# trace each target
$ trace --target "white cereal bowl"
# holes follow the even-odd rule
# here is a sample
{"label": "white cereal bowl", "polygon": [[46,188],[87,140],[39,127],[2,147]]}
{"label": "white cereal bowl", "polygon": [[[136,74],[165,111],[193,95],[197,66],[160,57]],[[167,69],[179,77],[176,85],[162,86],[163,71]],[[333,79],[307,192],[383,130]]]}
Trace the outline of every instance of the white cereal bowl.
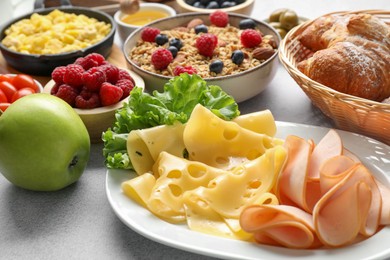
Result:
{"label": "white cereal bowl", "polygon": [[[123,23],[122,18],[127,15],[123,13],[119,10],[114,14],[114,21],[116,22],[117,26],[118,33],[122,41],[123,41],[134,31],[143,26],[132,25],[124,22]],[[140,10],[155,11],[160,11],[167,14],[168,17],[176,15],[176,11],[172,8],[169,6],[163,4],[155,3],[140,3]]]}
{"label": "white cereal bowl", "polygon": [[[219,76],[211,78],[204,78],[208,85],[215,85],[220,86],[223,90],[234,98],[236,102],[241,102],[249,99],[261,93],[267,86],[275,76],[278,66],[278,50],[275,50],[275,53],[267,60],[258,66],[239,73],[225,76]],[[123,48],[124,55],[126,59],[128,67],[139,75],[144,79],[146,89],[153,91],[153,90],[162,91],[164,84],[168,82],[172,77],[162,75],[145,70],[136,64],[136,62],[130,59],[128,53],[134,48],[141,37],[142,28],[139,28],[128,37],[124,43]],[[165,30],[185,25],[195,18],[201,18],[208,25],[208,21],[209,13],[184,13],[176,16],[162,19],[148,24],[148,26],[159,28],[161,30]],[[255,22],[257,27],[265,34],[272,35],[276,42],[278,47],[281,40],[279,34],[271,26],[264,22],[252,18]],[[229,13],[229,23],[233,26],[238,26],[240,21],[243,19],[251,18],[246,15]]]}

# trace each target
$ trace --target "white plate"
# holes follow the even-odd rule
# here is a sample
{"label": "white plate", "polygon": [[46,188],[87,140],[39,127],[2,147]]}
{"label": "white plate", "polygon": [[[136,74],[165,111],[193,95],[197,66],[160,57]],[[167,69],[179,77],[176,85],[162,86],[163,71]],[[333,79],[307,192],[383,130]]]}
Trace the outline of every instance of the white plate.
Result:
{"label": "white plate", "polygon": [[[177,225],[168,223],[159,219],[124,195],[121,190],[120,184],[131,177],[132,172],[121,170],[108,170],[106,178],[106,190],[109,202],[117,216],[129,227],[140,234],[154,241],[176,248],[204,255],[227,259],[278,259],[287,258],[328,259],[332,257],[336,259],[383,259],[390,256],[390,226],[385,227],[372,237],[361,242],[347,247],[336,249],[296,250],[278,247],[268,246],[247,242],[213,236],[189,230],[185,225]],[[390,186],[390,147],[378,141],[359,135],[342,131],[338,131],[342,138],[345,147],[354,152],[373,173],[377,178]],[[319,127],[281,122],[277,122],[278,132],[277,137],[284,138],[290,134],[296,135],[305,138],[311,138],[317,143],[330,129]]]}

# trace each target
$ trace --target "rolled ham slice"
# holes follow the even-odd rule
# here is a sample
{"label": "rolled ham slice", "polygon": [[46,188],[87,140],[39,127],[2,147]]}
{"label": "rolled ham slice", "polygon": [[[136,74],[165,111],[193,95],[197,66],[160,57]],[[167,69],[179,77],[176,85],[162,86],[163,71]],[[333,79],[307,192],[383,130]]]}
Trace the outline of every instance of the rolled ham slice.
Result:
{"label": "rolled ham slice", "polygon": [[[372,236],[378,229],[381,214],[382,200],[380,192],[375,180],[367,168],[360,164],[354,164],[350,169],[345,171],[344,169],[339,173],[332,169],[337,168],[333,164],[339,165],[341,160],[337,157],[329,160],[321,166],[321,174],[328,174],[327,178],[337,177],[340,181],[329,189],[318,202],[313,211],[313,218],[314,224],[318,237],[325,245],[333,247],[343,246],[351,243],[355,240],[359,233],[365,236]],[[327,172],[328,168],[332,170]]]}
{"label": "rolled ham slice", "polygon": [[254,233],[255,241],[263,244],[285,246],[284,247],[300,249],[317,247],[321,245],[315,233],[312,218],[310,214],[296,207],[281,205],[255,205],[245,208],[240,217],[240,224],[243,230],[250,233]]}

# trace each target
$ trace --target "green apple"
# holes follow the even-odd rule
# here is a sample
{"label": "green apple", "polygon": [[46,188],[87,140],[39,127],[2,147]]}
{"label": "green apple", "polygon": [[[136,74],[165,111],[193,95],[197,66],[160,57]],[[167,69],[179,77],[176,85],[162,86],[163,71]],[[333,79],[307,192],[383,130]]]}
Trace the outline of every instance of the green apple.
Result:
{"label": "green apple", "polygon": [[77,181],[85,170],[90,154],[90,141],[87,129],[78,115],[71,106],[61,99],[46,93],[39,93],[26,96],[14,102],[0,117],[0,172],[13,184],[26,189],[38,191],[53,191],[61,189]]}

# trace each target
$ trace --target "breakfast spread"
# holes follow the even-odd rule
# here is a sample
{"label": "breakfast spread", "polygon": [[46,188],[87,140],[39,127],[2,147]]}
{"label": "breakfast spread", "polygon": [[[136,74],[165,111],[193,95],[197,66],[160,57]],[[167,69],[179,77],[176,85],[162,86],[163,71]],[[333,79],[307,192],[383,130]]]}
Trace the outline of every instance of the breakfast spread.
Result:
{"label": "breakfast spread", "polygon": [[341,92],[363,98],[375,101],[382,101],[390,96],[390,26],[380,19],[369,14],[346,14],[344,15],[330,15],[321,17],[317,19],[302,32],[299,40],[305,47],[314,52],[313,56],[305,60],[298,63],[297,68],[310,78],[329,87]]}
{"label": "breakfast spread", "polygon": [[111,30],[111,25],[86,16],[81,14],[66,13],[56,9],[46,15],[42,15],[34,12],[29,19],[23,19],[13,24],[5,30],[5,37],[2,41],[2,44],[9,49],[18,52],[26,54],[56,54],[80,50],[98,42],[108,35]]}
{"label": "breakfast spread", "polygon": [[[256,23],[251,19],[243,19],[240,23],[239,27],[229,25],[229,17],[227,13],[220,11],[215,11],[209,15],[209,21],[204,21],[198,18],[194,19],[184,26],[173,28],[169,30],[159,30],[158,28],[148,27],[144,28],[141,34],[141,38],[133,49],[127,54],[132,61],[144,70],[166,76],[176,76],[178,71],[184,70],[189,73],[195,73],[204,78],[209,78],[236,74],[258,66],[275,54],[277,48],[276,41],[272,35],[265,35],[256,27]],[[210,21],[210,25],[205,24]]]}
{"label": "breakfast spread", "polygon": [[[81,117],[71,108],[88,109],[114,105],[122,101],[121,107],[115,110],[114,123],[105,132],[97,131],[103,143],[104,166],[114,170],[106,176],[126,170],[126,177],[114,178],[118,188],[116,195],[135,202],[145,210],[144,217],[174,224],[185,224],[184,228],[214,236],[291,249],[330,250],[346,246],[354,247],[390,226],[390,188],[371,165],[365,165],[364,160],[346,147],[339,130],[330,129],[317,142],[291,134],[279,139],[277,125],[270,110],[263,110],[242,115],[235,99],[220,86],[208,83],[205,79],[241,73],[261,65],[276,54],[278,47],[273,35],[266,35],[257,27],[254,19],[242,19],[238,26],[231,26],[228,13],[219,10],[210,14],[207,21],[197,18],[182,26],[166,29],[147,26],[142,29],[137,44],[127,55],[138,66],[147,71],[170,77],[163,87],[163,91],[146,91],[137,85],[127,70],[111,64],[102,54],[92,53],[76,59],[73,63],[57,67],[50,73],[53,84],[49,95],[40,93],[40,88],[31,76],[23,74],[0,74],[0,133],[2,145],[0,161],[2,173],[9,181],[22,188],[40,191],[53,191],[61,189],[77,181],[85,169],[90,155],[90,138]],[[315,19],[301,34],[298,41],[312,54],[297,62],[297,68],[308,77],[341,92],[375,101],[390,102],[390,26],[374,16],[367,14],[332,14]],[[10,26],[2,43],[13,51],[30,54],[55,54],[83,48],[104,38],[111,29],[109,25],[86,17],[54,11],[45,16],[36,14]],[[299,23],[299,16],[290,9],[278,9],[270,15],[269,22],[279,27],[281,36]],[[241,4],[246,0],[222,1],[185,1],[189,4],[206,9],[223,8]],[[122,21],[141,26],[148,22],[146,14],[141,12],[132,17],[126,16]],[[57,168],[57,178],[74,170],[73,177],[51,182],[49,168]],[[22,131],[24,136],[28,154],[21,155],[18,146]],[[19,156],[30,157],[22,172],[18,166]],[[43,169],[37,168],[35,150],[40,154],[51,153],[51,157],[38,156]],[[28,123],[21,132],[15,116]],[[23,99],[23,104],[7,109],[17,99]],[[38,141],[31,146],[29,130]],[[382,155],[372,160],[385,159],[388,151],[381,151]],[[107,196],[112,196],[111,186],[107,184]],[[73,155],[75,147],[81,151],[79,155]],[[39,122],[41,113],[47,122]],[[161,17],[147,11],[149,16]],[[120,207],[127,207],[122,199]],[[44,182],[35,176],[44,176]]]}

